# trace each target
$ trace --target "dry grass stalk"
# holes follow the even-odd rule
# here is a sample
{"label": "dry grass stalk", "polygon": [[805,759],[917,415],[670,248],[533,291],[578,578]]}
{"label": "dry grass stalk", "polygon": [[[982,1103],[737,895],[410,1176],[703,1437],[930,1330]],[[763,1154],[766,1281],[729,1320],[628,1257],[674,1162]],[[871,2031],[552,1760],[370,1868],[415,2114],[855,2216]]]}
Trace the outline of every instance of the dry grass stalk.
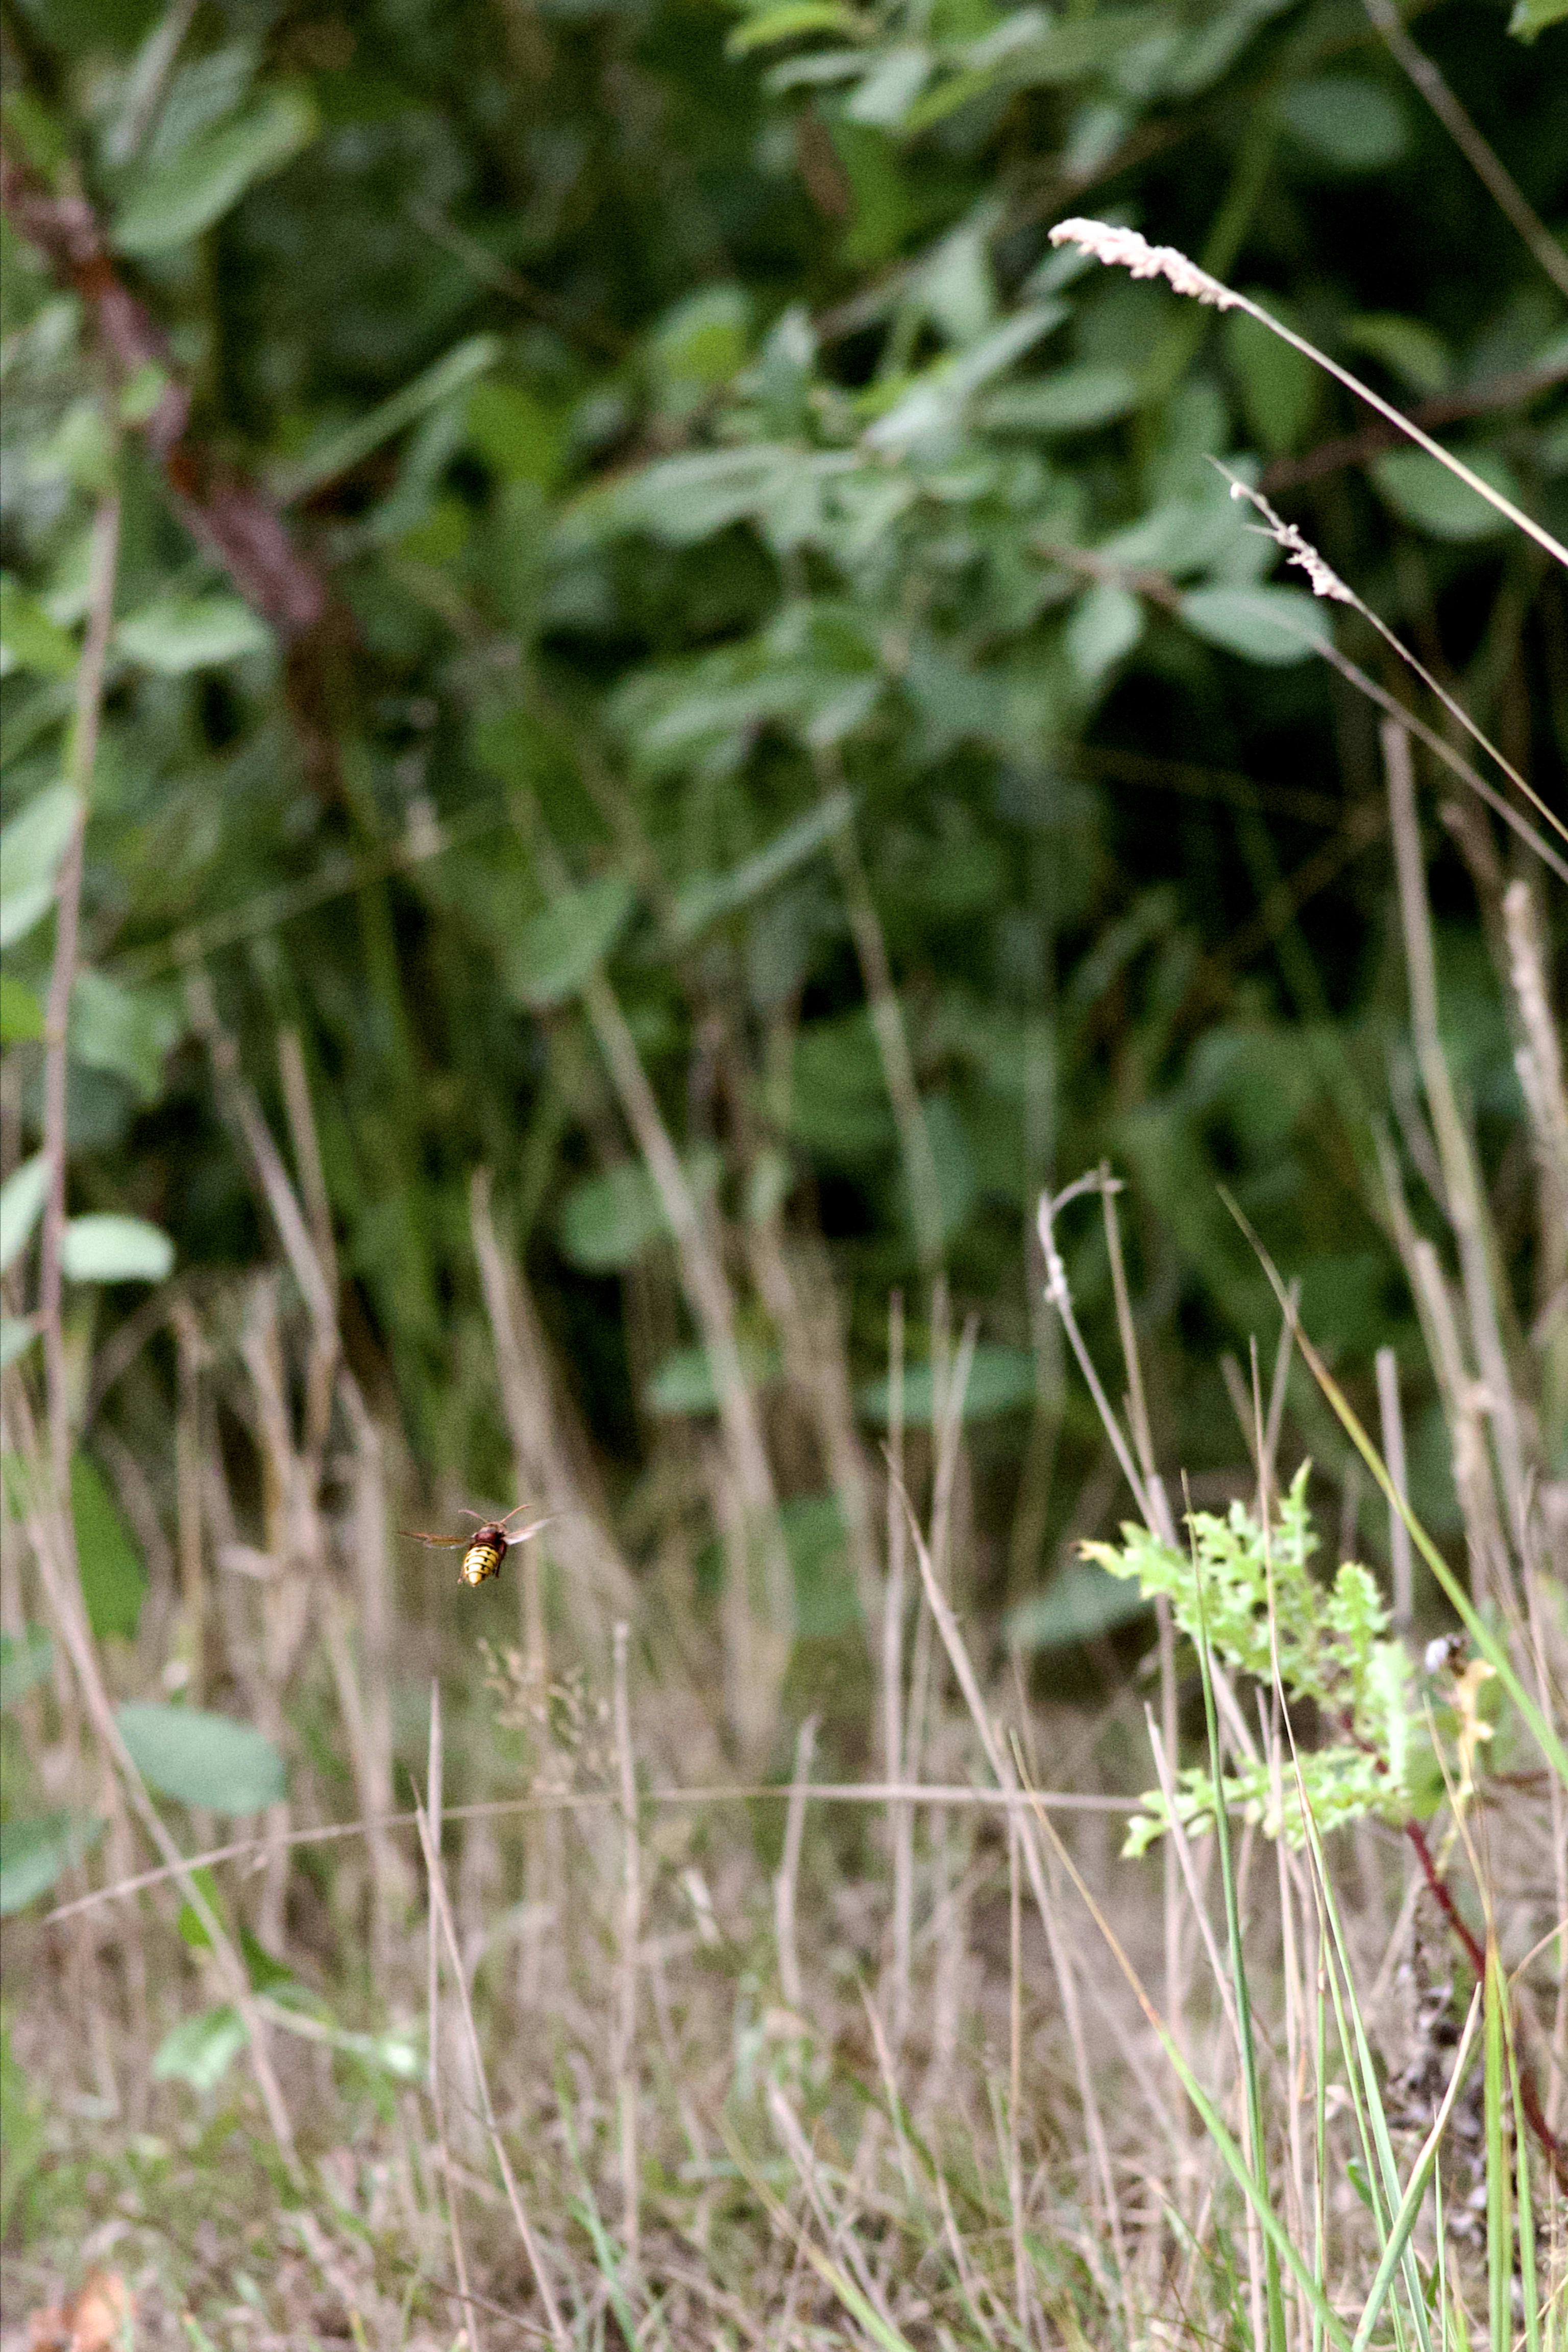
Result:
{"label": "dry grass stalk", "polygon": [[[1064,2018],[1071,2044],[1091,2158],[1091,2194],[1099,2227],[1109,2225],[1116,2249],[1118,2270],[1125,2267],[1108,2145],[1082,2032],[1076,1979],[1051,1896],[1040,1846],[1026,1826],[1022,1850],[1037,1908],[1044,1928]],[[950,1605],[937,1580],[931,1555],[911,1511],[908,1522],[927,1602],[996,1782],[1011,1795],[1020,1788],[1013,1763],[992,1722]]]}
{"label": "dry grass stalk", "polygon": [[616,2002],[612,2067],[616,2084],[622,2200],[622,2238],[627,2262],[634,2271],[639,2263],[641,2240],[636,2031],[637,1988],[642,1923],[642,1872],[636,1784],[627,1679],[628,1625],[622,1620],[613,1631],[613,1727],[622,1833],[622,1895],[616,1966]]}
{"label": "dry grass stalk", "polygon": [[793,1611],[792,1580],[779,1519],[777,1496],[758,1408],[737,1339],[735,1304],[721,1258],[669,1134],[621,1005],[601,971],[583,987],[583,1003],[627,1120],[657,1192],[674,1241],[683,1289],[703,1339],[714,1381],[729,1475],[739,1499],[738,1533],[746,1570],[739,1588],[751,1621],[746,1630],[747,1672],[732,1679],[735,1733],[747,1754],[759,1759],[770,1751],[775,1737]]}
{"label": "dry grass stalk", "polygon": [[37,1321],[42,1333],[47,1411],[47,1442],[53,1487],[73,1575],[75,1571],[75,1540],[68,1503],[73,1422],[62,1316],[68,1075],[68,1030],[77,974],[85,833],[93,788],[120,540],[120,501],[113,489],[97,506],[89,545],[87,628],[75,681],[75,721],[70,739],[68,770],[78,803],[56,881],[56,937],[44,1022],[43,1147],[48,1173],[43,1207]]}
{"label": "dry grass stalk", "polygon": [[175,1423],[176,1531],[183,1616],[180,1648],[186,1669],[186,1686],[193,1704],[201,1705],[205,1685],[206,1595],[203,1513],[204,1449],[201,1406],[201,1373],[205,1351],[198,1321],[189,1303],[182,1298],[173,1307],[177,1349],[177,1388]]}
{"label": "dry grass stalk", "polygon": [[[507,2200],[557,2352],[570,2352],[570,2340],[559,2306],[551,2276],[520,2193],[496,2119],[466,1976],[433,1828],[435,1816],[416,1800],[415,1813],[425,1863],[433,1922],[445,1948],[458,2001],[484,2126],[502,2178]],[[440,1758],[440,1719],[438,1686],[433,1685],[431,1763],[437,1768]],[[434,2087],[437,2015],[433,1994],[431,2042]],[[438,1965],[432,1971],[433,1984],[438,1993]]]}
{"label": "dry grass stalk", "polygon": [[1018,1814],[1010,1810],[1008,1815],[1009,1965],[1008,2181],[1012,2235],[1017,2322],[1020,2336],[1027,2344],[1031,2333],[1029,2263],[1024,2231],[1024,2206],[1021,2138],[1023,2048],[1022,1916]]}
{"label": "dry grass stalk", "polygon": [[[1380,730],[1389,796],[1409,985],[1415,1048],[1435,1133],[1444,1181],[1443,1206],[1455,1237],[1472,1346],[1486,1394],[1496,1458],[1500,1513],[1505,1529],[1517,1528],[1526,1504],[1526,1445],[1500,1328],[1497,1244],[1470,1139],[1462,1118],[1438,1033],[1436,970],[1414,793],[1413,770],[1407,735],[1390,721]],[[1498,1593],[1501,1601],[1510,1599],[1511,1578]]]}
{"label": "dry grass stalk", "polygon": [[774,1924],[780,1986],[786,2004],[797,2015],[804,2017],[804,1996],[797,1936],[797,1890],[805,1823],[809,1783],[817,1728],[817,1717],[810,1716],[801,1724],[797,1738],[780,1862],[774,1882]]}
{"label": "dry grass stalk", "polygon": [[[884,1775],[893,1787],[904,1778],[904,1643],[905,1609],[904,1427],[904,1331],[903,1294],[894,1292],[889,1308],[889,1422],[886,1509],[886,1578],[883,1603],[882,1657],[882,1735]],[[895,1803],[889,1809],[889,1834],[894,1876],[889,1996],[889,2026],[893,2053],[901,2053],[908,2025],[913,1908],[915,1815],[912,1806]]]}
{"label": "dry grass stalk", "polygon": [[[865,992],[867,1009],[899,1133],[910,1214],[921,1269],[927,1281],[936,1279],[942,1259],[941,1190],[899,999],[894,982],[884,939],[852,825],[845,824],[832,835],[833,853]],[[842,793],[845,787],[836,751],[825,750],[815,754],[822,788]]]}
{"label": "dry grass stalk", "polygon": [[13,1391],[9,1405],[17,1423],[9,1433],[29,1471],[25,1517],[34,1559],[85,1710],[105,1759],[112,1765],[118,1786],[205,1933],[227,1995],[246,2025],[247,2052],[270,2127],[287,2171],[298,2177],[294,2126],[270,2054],[265,2022],[255,2000],[245,1964],[193,1871],[163,1823],[120,1732],[80,1598],[68,1515],[46,1504],[38,1490],[39,1449],[36,1429],[19,1391]]}
{"label": "dry grass stalk", "polygon": [[[1375,1360],[1383,1454],[1396,1492],[1408,1502],[1406,1444],[1399,1390],[1397,1359],[1393,1348],[1379,1348]],[[1408,1528],[1400,1509],[1391,1507],[1389,1514],[1390,1553],[1392,1565],[1393,1611],[1396,1628],[1407,1636],[1413,1622],[1413,1555]]]}
{"label": "dry grass stalk", "polygon": [[779,1334],[789,1387],[812,1423],[828,1480],[842,1515],[860,1610],[874,1667],[877,1631],[883,1614],[883,1579],[874,1530],[873,1478],[857,1423],[849,1362],[838,1311],[831,1270],[822,1249],[791,1251],[786,1244],[778,1209],[766,1217],[748,1219],[746,1234],[757,1287]]}
{"label": "dry grass stalk", "polygon": [[480,2352],[467,2261],[455,2189],[455,2174],[446,2130],[444,2085],[441,2049],[440,1935],[435,1880],[440,1869],[444,1759],[440,1687],[438,1679],[432,1679],[426,1780],[428,1816],[420,1825],[429,1888],[427,1942],[427,2082],[440,2160],[453,2263],[462,2303],[464,2339],[470,2352]]}
{"label": "dry grass stalk", "polygon": [[1152,246],[1135,230],[1091,219],[1074,218],[1058,223],[1050,233],[1051,244],[1073,243],[1105,265],[1125,267],[1135,278],[1163,278],[1177,294],[1222,310],[1239,310],[1329,373],[1442,465],[1558,561],[1568,566],[1568,549],[1424,432],[1413,421],[1333,360],[1271,316],[1264,308],[1223,284],[1173,247]]}
{"label": "dry grass stalk", "polygon": [[538,1497],[555,1520],[547,1546],[532,1545],[522,1553],[520,1587],[525,1654],[542,1688],[549,1676],[549,1654],[541,1566],[549,1552],[558,1553],[567,1572],[562,1580],[563,1603],[580,1649],[585,1655],[601,1653],[613,1615],[632,1615],[637,1603],[634,1583],[585,1475],[590,1449],[560,1402],[543,1335],[521,1268],[503,1249],[494,1222],[491,1172],[478,1170],[470,1190],[471,1229],[497,1361],[499,1398],[513,1451],[518,1492]]}

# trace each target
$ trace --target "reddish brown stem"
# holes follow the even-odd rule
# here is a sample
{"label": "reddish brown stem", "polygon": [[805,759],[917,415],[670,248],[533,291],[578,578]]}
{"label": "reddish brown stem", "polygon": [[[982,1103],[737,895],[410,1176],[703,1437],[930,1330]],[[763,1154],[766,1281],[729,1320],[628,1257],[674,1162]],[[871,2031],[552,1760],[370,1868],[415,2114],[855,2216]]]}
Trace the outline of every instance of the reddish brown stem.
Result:
{"label": "reddish brown stem", "polygon": [[181,518],[205,550],[222,564],[245,599],[286,637],[294,637],[323,619],[330,596],[324,576],[293,546],[285,521],[256,488],[224,469],[188,434],[191,392],[170,373],[167,341],[147,309],[119,278],[92,205],[79,191],[51,187],[8,146],[0,145],[0,202],[19,234],[40,253],[57,279],[78,293],[96,329],[97,338],[117,391],[148,367],[156,367],[166,379],[156,404],[138,428],[161,467]]}
{"label": "reddish brown stem", "polygon": [[[1418,1857],[1428,1887],[1459,1944],[1478,1980],[1484,1978],[1487,1960],[1482,1947],[1458,1910],[1450,1891],[1437,1869],[1421,1824],[1412,1820],[1404,1826]],[[1568,2153],[1545,2119],[1533,2072],[1521,2053],[1519,2068],[1520,2096],[1527,2122],[1560,2186],[1568,2190]]]}
{"label": "reddish brown stem", "polygon": [[78,187],[50,184],[7,143],[0,142],[0,203],[16,229],[42,257],[57,282],[77,293],[92,325],[110,387],[117,394],[145,370],[157,368],[164,381],[151,412],[135,426],[162,471],[171,504],[192,537],[227,574],[240,596],[277,632],[286,651],[286,692],[309,782],[326,794],[335,791],[337,771],[331,724],[333,652],[349,627],[323,572],[295,545],[286,519],[257,487],[222,461],[189,431],[191,390],[171,372],[166,337],[146,306],[125,284],[116,269],[94,207]]}

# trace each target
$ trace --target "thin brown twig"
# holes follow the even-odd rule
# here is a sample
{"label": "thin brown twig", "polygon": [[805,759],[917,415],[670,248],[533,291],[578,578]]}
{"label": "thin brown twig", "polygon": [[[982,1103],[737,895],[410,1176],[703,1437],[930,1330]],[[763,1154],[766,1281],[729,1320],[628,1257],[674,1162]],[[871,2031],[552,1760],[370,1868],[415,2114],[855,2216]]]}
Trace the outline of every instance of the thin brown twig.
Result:
{"label": "thin brown twig", "polygon": [[418,1822],[430,1888],[427,1960],[427,2082],[444,2179],[450,2244],[465,2315],[467,2352],[480,2352],[478,2334],[474,2325],[466,2256],[447,2134],[440,2044],[440,1945],[436,1882],[440,1870],[441,1825],[443,1817],[444,1743],[439,1678],[432,1677],[426,1786],[429,1816]]}
{"label": "thin brown twig", "polygon": [[[106,1901],[126,1899],[186,1870],[194,1871],[245,1858],[278,1843],[293,1845],[327,1843],[380,1830],[417,1827],[417,1813],[405,1811],[287,1832],[280,1842],[265,1836],[235,1840],[166,1866],[143,1872],[56,1907],[45,1918],[50,1925]],[[936,1809],[982,1808],[1007,1811],[1026,1801],[1003,1789],[958,1784],[884,1782],[811,1784],[813,1802],[883,1807],[923,1803]],[[444,1808],[443,1820],[462,1821],[620,1807],[620,1794],[607,1790],[563,1791]],[[676,1806],[789,1801],[790,1783],[770,1782],[690,1788],[657,1787],[640,1793],[641,1804]],[[1035,1792],[1028,1801],[1062,1811],[1135,1812],[1138,1798],[1047,1790]]]}
{"label": "thin brown twig", "polygon": [[636,2045],[638,1951],[642,1927],[642,1879],[637,1798],[627,1675],[630,1626],[623,1619],[613,1627],[613,1721],[623,1847],[622,1914],[616,1967],[617,1989],[613,2060],[617,2086],[622,2202],[623,2247],[629,2266],[634,2271],[640,2263],[640,2189]]}
{"label": "thin brown twig", "polygon": [[[1417,403],[1406,412],[1415,425],[1434,427],[1527,404],[1568,378],[1568,360],[1536,369],[1516,371],[1479,384]],[[1258,486],[1269,497],[1301,487],[1350,466],[1364,464],[1388,448],[1398,446],[1406,436],[1392,425],[1374,425],[1354,435],[1341,436],[1297,457],[1274,459],[1264,470]]]}
{"label": "thin brown twig", "polygon": [[780,1863],[774,1883],[775,1929],[780,1986],[787,2007],[800,2015],[803,2003],[803,1988],[796,1932],[797,1888],[804,1832],[809,1783],[818,1718],[812,1714],[801,1723],[797,1738]]}
{"label": "thin brown twig", "polygon": [[[941,1265],[943,1243],[936,1166],[918,1088],[903,1010],[894,987],[885,941],[852,824],[835,829],[831,844],[865,992],[867,1008],[900,1136],[910,1217],[922,1272],[930,1279]],[[846,788],[835,751],[826,750],[815,754],[819,782],[824,797]]]}
{"label": "thin brown twig", "polygon": [[1364,0],[1367,13],[1389,50],[1479,176],[1545,274],[1563,294],[1568,294],[1568,256],[1545,226],[1499,156],[1450,89],[1441,71],[1410,37],[1393,0]]}
{"label": "thin brown twig", "polygon": [[[889,1412],[886,1560],[882,1654],[883,1768],[886,1779],[894,1785],[904,1778],[906,1737],[904,1685],[904,1631],[905,1602],[905,1525],[901,1497],[904,1474],[904,1316],[902,1292],[894,1292],[889,1307]],[[894,2054],[901,2051],[908,2022],[914,1901],[914,1812],[910,1806],[895,1804],[888,1810],[894,1885],[891,1956],[891,2041]]]}
{"label": "thin brown twig", "polygon": [[47,1170],[41,1246],[39,1318],[43,1334],[50,1461],[55,1507],[68,1520],[71,1417],[62,1317],[62,1286],[65,1220],[69,1012],[76,982],[86,824],[91,802],[120,546],[120,500],[117,488],[101,499],[94,522],[89,560],[88,625],[77,673],[75,717],[68,771],[78,798],[74,822],[56,884],[56,941],[45,1019],[44,1110],[43,1137]]}

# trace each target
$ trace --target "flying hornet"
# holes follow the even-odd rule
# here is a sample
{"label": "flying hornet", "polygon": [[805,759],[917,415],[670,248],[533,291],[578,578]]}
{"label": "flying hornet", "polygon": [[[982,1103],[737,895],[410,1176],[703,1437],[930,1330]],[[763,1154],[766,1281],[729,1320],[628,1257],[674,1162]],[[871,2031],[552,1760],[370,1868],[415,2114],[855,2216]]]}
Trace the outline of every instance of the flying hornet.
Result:
{"label": "flying hornet", "polygon": [[520,1506],[502,1521],[485,1521],[481,1514],[464,1508],[461,1514],[478,1522],[473,1535],[449,1538],[411,1530],[399,1530],[409,1538],[436,1549],[464,1549],[460,1572],[463,1582],[473,1589],[498,1572],[507,1550],[527,1541],[550,1522],[551,1514],[539,1517],[515,1533],[509,1532],[510,1524],[527,1506]]}

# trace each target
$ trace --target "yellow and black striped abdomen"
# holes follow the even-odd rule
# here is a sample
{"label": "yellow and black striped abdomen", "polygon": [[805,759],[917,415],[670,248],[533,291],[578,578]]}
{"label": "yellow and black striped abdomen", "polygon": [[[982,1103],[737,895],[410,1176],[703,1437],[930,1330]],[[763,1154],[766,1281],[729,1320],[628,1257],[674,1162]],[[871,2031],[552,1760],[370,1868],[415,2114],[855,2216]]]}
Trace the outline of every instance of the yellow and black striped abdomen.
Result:
{"label": "yellow and black striped abdomen", "polygon": [[507,1548],[505,1541],[476,1540],[465,1550],[460,1572],[464,1582],[473,1588],[497,1572]]}

